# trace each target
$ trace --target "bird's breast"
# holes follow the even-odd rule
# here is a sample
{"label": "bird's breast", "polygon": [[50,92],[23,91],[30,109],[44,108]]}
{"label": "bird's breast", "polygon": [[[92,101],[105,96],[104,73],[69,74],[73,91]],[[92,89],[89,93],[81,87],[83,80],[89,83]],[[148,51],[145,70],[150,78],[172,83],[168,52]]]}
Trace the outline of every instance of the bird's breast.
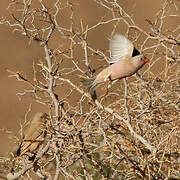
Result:
{"label": "bird's breast", "polygon": [[134,74],[134,68],[131,62],[129,61],[120,61],[116,63],[115,63],[101,71],[97,76],[95,81],[99,83],[100,83],[110,80],[110,79],[113,80],[119,79],[130,76],[133,74]]}

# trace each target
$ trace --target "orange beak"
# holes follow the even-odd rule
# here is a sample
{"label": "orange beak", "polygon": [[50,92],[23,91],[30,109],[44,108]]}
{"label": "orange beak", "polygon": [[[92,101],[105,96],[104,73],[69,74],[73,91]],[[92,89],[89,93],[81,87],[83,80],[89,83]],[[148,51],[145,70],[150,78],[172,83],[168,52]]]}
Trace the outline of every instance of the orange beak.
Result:
{"label": "orange beak", "polygon": [[144,63],[148,63],[150,60],[147,58],[145,58]]}

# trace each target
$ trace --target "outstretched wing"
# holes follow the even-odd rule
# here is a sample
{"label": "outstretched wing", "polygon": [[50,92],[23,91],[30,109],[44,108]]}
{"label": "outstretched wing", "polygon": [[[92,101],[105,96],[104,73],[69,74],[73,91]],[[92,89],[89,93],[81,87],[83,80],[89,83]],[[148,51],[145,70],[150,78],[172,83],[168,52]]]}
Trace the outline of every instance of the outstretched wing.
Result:
{"label": "outstretched wing", "polygon": [[134,47],[131,41],[128,39],[123,35],[119,34],[115,34],[112,38],[109,43],[110,55],[109,63],[112,64],[112,63],[116,63],[118,61],[125,60],[123,59],[128,58],[132,56],[133,51]]}

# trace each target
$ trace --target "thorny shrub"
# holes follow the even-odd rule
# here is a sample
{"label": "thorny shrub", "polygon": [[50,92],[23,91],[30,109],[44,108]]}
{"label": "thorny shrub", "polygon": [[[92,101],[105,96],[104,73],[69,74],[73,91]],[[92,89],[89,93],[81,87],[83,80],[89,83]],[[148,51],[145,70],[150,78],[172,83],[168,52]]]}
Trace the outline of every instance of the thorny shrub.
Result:
{"label": "thorny shrub", "polygon": [[[148,32],[141,28],[134,20],[133,16],[127,13],[116,0],[92,0],[91,3],[94,8],[89,16],[93,15],[93,11],[103,10],[101,16],[95,24],[85,19],[79,18],[76,12],[81,6],[80,2],[64,0],[57,0],[52,2],[27,0],[14,0],[9,3],[8,10],[11,16],[1,19],[1,24],[10,26],[15,33],[19,33],[28,38],[30,43],[35,40],[44,51],[44,57],[37,64],[33,64],[34,77],[27,79],[24,74],[11,71],[11,75],[15,77],[20,81],[28,84],[31,89],[17,95],[26,97],[30,94],[34,101],[39,102],[42,106],[46,106],[49,116],[46,126],[47,133],[43,145],[39,148],[34,160],[30,161],[26,156],[22,156],[18,161],[14,163],[15,156],[1,158],[1,176],[7,179],[28,178],[36,176],[43,179],[151,179],[163,179],[180,178],[180,132],[179,128],[180,124],[180,59],[178,49],[180,45],[179,26],[173,27],[168,27],[168,21],[172,18],[179,18],[178,11],[178,1],[165,0],[160,9],[153,20],[146,19]],[[150,59],[150,63],[139,72],[140,77],[134,76],[114,83],[109,89],[107,95],[105,85],[97,88],[97,98],[94,102],[80,82],[81,76],[88,78],[94,76],[107,65],[109,54],[108,49],[103,49],[95,46],[89,37],[96,36],[96,30],[102,31],[107,28],[109,32],[104,42],[108,45],[108,40],[114,32],[120,32],[121,27],[128,38],[132,40],[137,49]]]}

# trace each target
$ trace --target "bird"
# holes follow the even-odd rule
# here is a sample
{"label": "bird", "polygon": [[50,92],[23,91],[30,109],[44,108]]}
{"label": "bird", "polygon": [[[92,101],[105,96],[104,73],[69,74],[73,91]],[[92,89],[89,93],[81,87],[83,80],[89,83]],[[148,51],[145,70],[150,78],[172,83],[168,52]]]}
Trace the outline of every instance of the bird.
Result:
{"label": "bird", "polygon": [[95,91],[97,87],[104,83],[108,81],[112,82],[113,81],[131,76],[136,73],[148,62],[149,62],[149,59],[144,56],[145,55],[139,53],[139,51],[135,48],[130,40],[123,35],[118,33],[113,35],[109,42],[110,57],[108,61],[109,61],[109,66],[101,71],[96,77],[90,78],[81,78],[81,81],[82,85],[87,87],[89,92],[92,96],[96,96]]}
{"label": "bird", "polygon": [[48,115],[45,113],[41,112],[37,112],[34,116],[32,120],[27,128],[24,132],[24,136],[16,153],[18,158],[27,153],[27,152],[34,153],[35,153],[38,148],[43,142],[46,135],[46,120]]}

